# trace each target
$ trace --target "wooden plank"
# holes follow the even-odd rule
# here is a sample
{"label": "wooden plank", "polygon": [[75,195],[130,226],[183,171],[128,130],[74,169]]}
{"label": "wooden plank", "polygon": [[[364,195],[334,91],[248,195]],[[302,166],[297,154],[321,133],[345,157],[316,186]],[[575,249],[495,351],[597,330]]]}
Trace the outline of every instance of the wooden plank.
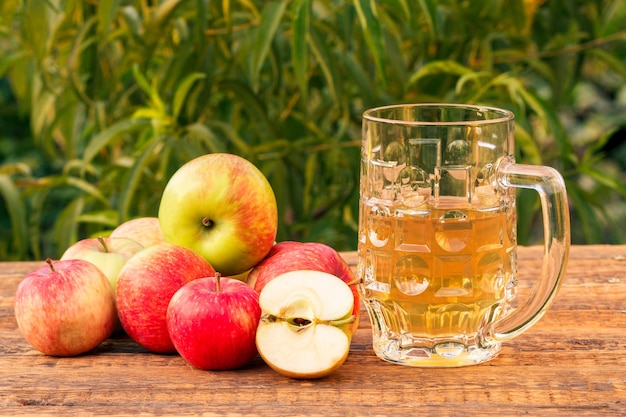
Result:
{"label": "wooden plank", "polygon": [[[189,366],[178,355],[158,355],[147,352],[125,336],[114,336],[92,352],[75,358],[55,358],[41,355],[29,346],[18,331],[13,314],[13,294],[22,276],[42,263],[0,263],[0,414],[26,416],[60,415],[129,416],[191,415],[214,416],[220,415],[309,416],[387,416],[393,414],[514,416],[523,415],[564,416],[626,415],[626,259],[626,246],[572,247],[567,276],[552,308],[534,328],[504,346],[499,358],[479,366],[448,369],[424,369],[403,367],[382,362],[371,350],[371,330],[365,311],[345,364],[329,377],[312,381],[289,379],[274,372],[258,358],[244,369],[220,372],[200,371]],[[540,268],[542,248],[520,248],[520,281],[527,287]],[[356,254],[347,252],[344,257],[355,268]]]}

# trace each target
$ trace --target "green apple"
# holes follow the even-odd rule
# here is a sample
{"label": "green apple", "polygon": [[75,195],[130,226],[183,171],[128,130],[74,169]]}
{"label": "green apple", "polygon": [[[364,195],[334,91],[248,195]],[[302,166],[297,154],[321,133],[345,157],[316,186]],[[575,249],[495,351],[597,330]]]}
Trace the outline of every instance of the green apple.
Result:
{"label": "green apple", "polygon": [[118,278],[121,270],[130,258],[145,248],[133,239],[109,237],[100,237],[96,238],[88,238],[80,240],[68,247],[59,260],[82,259],[90,262],[96,266],[102,271],[109,281],[114,291],[116,290]]}
{"label": "green apple", "polygon": [[262,172],[246,159],[232,154],[218,153],[201,156],[190,161],[176,171],[167,183],[161,199],[158,216],[163,235],[168,242],[188,247],[201,255],[223,276],[234,276],[249,270],[268,254],[274,243],[277,230],[277,206],[275,196],[270,184]]}

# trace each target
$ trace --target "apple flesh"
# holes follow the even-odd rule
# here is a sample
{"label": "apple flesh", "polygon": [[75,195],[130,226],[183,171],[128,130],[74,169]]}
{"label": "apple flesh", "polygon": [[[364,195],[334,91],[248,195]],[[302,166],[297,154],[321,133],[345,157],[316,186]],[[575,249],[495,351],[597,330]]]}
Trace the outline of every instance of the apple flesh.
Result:
{"label": "apple flesh", "polygon": [[353,294],[348,285],[336,276],[324,272],[309,270],[287,272],[277,277],[268,283],[260,293],[259,300],[262,313],[256,336],[256,344],[259,353],[266,363],[277,372],[290,377],[300,379],[320,378],[329,374],[341,366],[348,356],[352,334],[349,328],[356,318],[352,313],[354,300]]}
{"label": "apple flesh", "polygon": [[126,221],[115,228],[111,233],[109,237],[114,238],[127,238],[136,241],[144,247],[147,247],[166,242],[160,227],[158,217],[141,217]]}
{"label": "apple flesh", "polygon": [[216,153],[201,156],[190,161],[177,170],[169,180],[164,190],[159,208],[158,216],[165,239],[169,242],[187,247],[202,255],[222,276],[234,276],[249,270],[267,255],[274,242],[277,230],[277,205],[274,193],[268,181],[259,169],[246,159],[232,154]]}
{"label": "apple flesh", "polygon": [[169,334],[177,351],[190,365],[203,370],[229,370],[239,368],[249,363],[257,354],[255,337],[261,313],[257,293],[242,281],[218,276],[198,279],[188,283],[178,290],[171,299],[167,312],[167,325]]}
{"label": "apple flesh", "polygon": [[148,350],[157,353],[175,353],[175,348],[167,331],[166,315],[169,302],[176,291],[188,282],[196,279],[215,275],[215,270],[204,258],[187,248],[177,245],[163,243],[147,247],[130,259],[122,269],[119,276],[116,295],[118,314],[123,329],[134,341]]}
{"label": "apple flesh", "polygon": [[340,278],[349,285],[353,295],[354,302],[353,314],[356,320],[349,326],[353,336],[357,332],[360,318],[360,295],[356,285],[357,281],[350,267],[336,250],[325,244],[314,242],[306,242],[284,241],[274,245],[266,257],[253,268],[248,275],[246,282],[259,293],[271,281],[282,274],[292,271],[305,270],[314,270],[328,273]]}
{"label": "apple flesh", "polygon": [[116,314],[114,306],[114,293],[108,280],[96,266],[84,260],[68,260],[53,262],[47,258],[48,264],[28,274],[19,284],[15,295],[14,306],[15,316],[19,329],[27,341],[37,350],[47,355],[56,356],[75,356],[92,350],[105,340],[112,334],[116,320]]}

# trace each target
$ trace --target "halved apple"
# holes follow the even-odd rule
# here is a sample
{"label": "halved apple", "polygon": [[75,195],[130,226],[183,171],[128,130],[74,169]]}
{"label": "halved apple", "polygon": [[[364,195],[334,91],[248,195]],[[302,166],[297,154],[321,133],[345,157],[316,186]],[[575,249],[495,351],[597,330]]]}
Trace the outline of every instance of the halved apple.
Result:
{"label": "halved apple", "polygon": [[306,379],[319,378],[329,374],[341,366],[348,356],[352,336],[350,325],[355,319],[353,312],[354,298],[350,287],[338,277],[328,273],[310,270],[289,271],[268,282],[259,295],[259,301],[262,313],[256,336],[256,344],[259,353],[266,363],[277,372],[293,378]]}

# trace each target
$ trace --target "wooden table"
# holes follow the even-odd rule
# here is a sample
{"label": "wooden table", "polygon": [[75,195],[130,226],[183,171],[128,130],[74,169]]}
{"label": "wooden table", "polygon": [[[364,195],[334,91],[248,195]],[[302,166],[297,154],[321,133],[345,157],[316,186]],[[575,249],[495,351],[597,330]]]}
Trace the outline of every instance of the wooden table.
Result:
{"label": "wooden table", "polygon": [[[371,347],[371,328],[365,313],[346,363],[332,375],[319,380],[293,380],[275,373],[258,358],[245,369],[223,372],[200,371],[189,366],[178,355],[160,355],[148,353],[124,336],[111,339],[89,354],[74,358],[47,357],[32,349],[19,333],[13,314],[13,296],[20,279],[42,263],[0,263],[0,415],[88,415],[149,416],[156,415],[213,416],[217,415],[320,416],[458,415],[463,416],[566,416],[626,415],[626,246],[578,246],[572,248],[566,280],[550,311],[529,331],[505,345],[497,359],[482,365],[449,369],[418,369],[389,364],[375,357]],[[520,282],[537,275],[542,252],[539,247],[519,248]],[[354,253],[345,253],[345,257],[353,266],[356,261]]]}

